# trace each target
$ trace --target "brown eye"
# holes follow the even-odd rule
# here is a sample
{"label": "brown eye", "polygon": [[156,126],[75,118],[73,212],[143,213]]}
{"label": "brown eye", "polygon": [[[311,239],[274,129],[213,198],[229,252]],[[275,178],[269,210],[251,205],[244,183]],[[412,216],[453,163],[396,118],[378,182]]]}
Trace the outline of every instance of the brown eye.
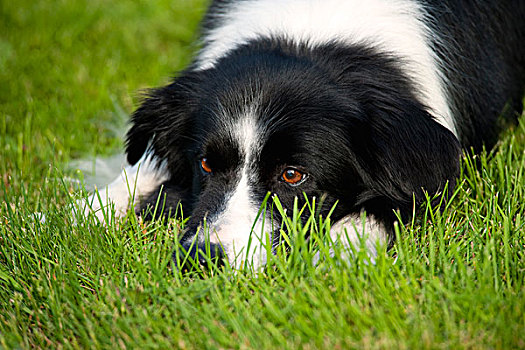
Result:
{"label": "brown eye", "polygon": [[306,174],[303,173],[297,170],[292,168],[288,168],[282,173],[281,178],[283,181],[291,185],[297,185],[301,183],[306,178]]}
{"label": "brown eye", "polygon": [[212,171],[212,170],[207,161],[207,157],[206,159],[205,157],[201,159],[201,168],[207,173],[211,173]]}

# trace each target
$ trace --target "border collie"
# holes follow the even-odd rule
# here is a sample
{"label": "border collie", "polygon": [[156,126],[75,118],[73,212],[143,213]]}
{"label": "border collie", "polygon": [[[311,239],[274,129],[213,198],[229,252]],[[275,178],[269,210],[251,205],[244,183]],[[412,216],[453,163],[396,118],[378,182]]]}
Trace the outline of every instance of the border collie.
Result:
{"label": "border collie", "polygon": [[525,1],[519,0],[457,1],[452,0],[214,0],[202,22],[202,48],[191,65],[166,86],[151,90],[132,117],[126,148],[129,165],[99,198],[94,195],[91,209],[97,210],[112,205],[120,216],[132,206],[139,213],[145,213],[161,199],[165,212],[176,213],[179,204],[190,217],[181,239],[181,245],[195,255],[210,244],[213,254],[226,258],[233,267],[250,260],[255,268],[266,263],[266,249],[249,249],[249,241],[279,243],[281,214],[259,209],[268,194],[278,197],[284,208],[291,210],[295,199],[301,207],[309,197],[322,202],[318,213],[326,217],[331,210],[331,237],[347,247],[365,236],[365,244],[373,256],[377,242],[392,244],[394,223],[398,218],[407,219],[425,198],[452,189],[459,172],[462,149],[478,151],[494,145],[502,125],[516,121],[522,110],[525,82]]}

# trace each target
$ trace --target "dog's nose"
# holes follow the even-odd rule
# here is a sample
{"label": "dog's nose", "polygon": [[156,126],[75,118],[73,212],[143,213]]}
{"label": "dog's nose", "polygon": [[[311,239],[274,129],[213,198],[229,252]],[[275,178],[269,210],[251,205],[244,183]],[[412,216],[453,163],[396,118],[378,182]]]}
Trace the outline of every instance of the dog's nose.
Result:
{"label": "dog's nose", "polygon": [[224,265],[224,260],[226,257],[224,251],[220,245],[212,243],[200,244],[196,244],[196,242],[191,242],[187,243],[183,243],[178,252],[173,252],[173,258],[178,265],[183,270],[190,270],[198,266],[201,268],[209,268],[212,266],[220,267]]}

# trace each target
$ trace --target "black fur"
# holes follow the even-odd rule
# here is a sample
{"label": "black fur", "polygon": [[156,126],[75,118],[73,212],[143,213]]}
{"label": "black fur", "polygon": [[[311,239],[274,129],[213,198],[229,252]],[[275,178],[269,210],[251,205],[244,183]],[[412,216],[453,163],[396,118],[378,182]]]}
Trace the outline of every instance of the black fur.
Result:
{"label": "black fur", "polygon": [[444,72],[449,83],[447,94],[452,103],[460,140],[465,149],[473,148],[478,154],[484,146],[489,149],[493,147],[502,128],[510,123],[515,123],[522,110],[525,82],[525,2],[521,0],[481,1],[431,1],[423,1],[434,21],[434,30],[438,35],[433,36],[434,40],[433,45],[437,55],[449,68]]}

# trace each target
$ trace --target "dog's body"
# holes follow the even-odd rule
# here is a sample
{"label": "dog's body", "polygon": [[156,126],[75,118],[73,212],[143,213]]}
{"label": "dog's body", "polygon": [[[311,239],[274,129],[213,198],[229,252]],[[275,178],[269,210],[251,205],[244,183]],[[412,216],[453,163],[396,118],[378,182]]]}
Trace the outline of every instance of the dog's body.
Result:
{"label": "dog's body", "polygon": [[[249,241],[279,242],[280,215],[268,212],[258,215],[261,204],[268,193],[277,196],[285,208],[292,208],[295,197],[302,205],[304,196],[322,198],[321,215],[326,215],[337,204],[331,218],[335,224],[331,232],[336,240],[344,229],[351,241],[366,233],[368,248],[373,251],[376,241],[391,242],[396,210],[405,219],[425,198],[425,191],[432,195],[454,185],[458,173],[461,148],[491,147],[495,143],[501,124],[499,120],[512,121],[521,113],[525,78],[525,6],[521,0],[504,1],[326,0],[245,0],[213,2],[203,22],[203,47],[189,68],[168,86],[153,90],[134,114],[127,141],[127,157],[130,165],[108,189],[106,197],[95,208],[114,202],[118,214],[129,209],[131,186],[135,208],[142,212],[160,197],[165,211],[175,212],[180,202],[185,213],[191,215],[182,242],[187,248],[193,240],[201,249],[207,239],[212,245],[221,246],[232,265],[249,258],[256,267],[265,262],[265,249],[248,249]],[[209,237],[200,229],[206,223]]]}

